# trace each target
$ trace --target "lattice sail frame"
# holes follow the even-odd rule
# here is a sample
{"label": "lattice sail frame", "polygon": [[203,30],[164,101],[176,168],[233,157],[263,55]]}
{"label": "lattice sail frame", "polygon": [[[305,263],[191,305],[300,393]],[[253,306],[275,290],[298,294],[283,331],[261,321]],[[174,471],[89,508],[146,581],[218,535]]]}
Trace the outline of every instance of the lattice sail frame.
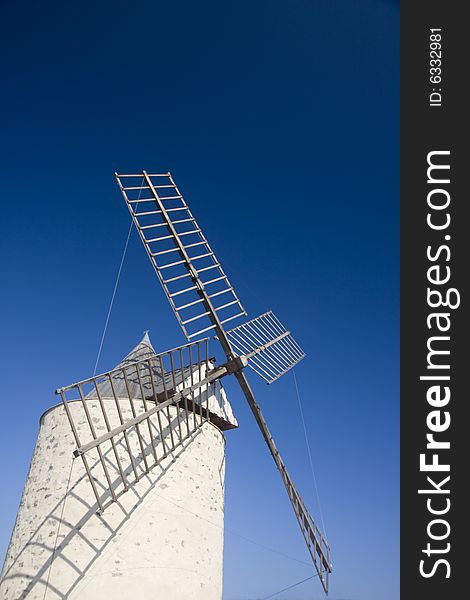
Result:
{"label": "lattice sail frame", "polygon": [[116,174],[116,178],[136,228],[183,332],[188,340],[215,328],[198,292],[202,285],[205,290],[222,325],[247,314],[242,305],[214,253],[181,194],[170,173],[150,174],[144,171],[139,174]]}
{"label": "lattice sail frame", "polygon": [[276,380],[304,358],[305,354],[291,334],[280,322],[271,310],[225,333],[232,347],[239,356],[244,355],[248,360],[248,366],[252,369],[269,384]]}
{"label": "lattice sail frame", "polygon": [[[116,175],[120,188],[145,247],[185,336],[190,339],[206,331],[213,330],[227,357],[227,372],[234,374],[247,400],[281,476],[324,591],[328,594],[328,579],[331,572],[330,551],[328,544],[308,512],[289,475],[243,370],[250,360],[255,369],[268,361],[271,369],[264,373],[266,382],[273,381],[302,358],[303,353],[297,346],[292,356],[292,345],[287,358],[280,362],[280,348],[287,342],[296,344],[279,322],[280,333],[269,341],[247,353],[238,354],[234,346],[234,339],[240,331],[237,327],[227,334],[223,324],[247,315],[215,256],[185,202],[170,173],[150,175],[144,171],[138,174]],[[211,324],[192,333],[188,331],[188,324],[198,322],[205,318]],[[149,229],[163,227],[167,235],[148,239],[145,232]],[[178,306],[173,298],[191,293],[195,299]],[[183,287],[175,291],[170,290],[169,284],[189,280],[191,284],[188,289]],[[152,202],[157,210],[141,211],[137,209],[141,202]],[[161,257],[176,252],[180,259],[162,264]],[[151,243],[169,243],[169,248],[153,252]],[[231,293],[230,301],[216,306],[214,299]],[[263,315],[244,325],[248,330],[252,327],[259,327],[259,321],[267,316]],[[204,273],[215,269],[217,273],[215,281],[205,279]],[[172,268],[180,268],[181,272],[170,277],[161,273]],[[128,177],[141,182],[139,186],[123,185]],[[203,255],[192,255],[192,248],[201,246],[205,249]],[[194,229],[189,232],[178,229],[184,223],[190,223]],[[180,211],[184,214],[185,219],[172,219],[172,213]],[[196,242],[187,243],[186,235],[199,235]],[[141,198],[141,190],[150,190],[151,198]],[[181,202],[175,209],[167,204],[173,201]],[[194,314],[182,316],[182,311],[192,309]],[[227,315],[221,311],[234,310],[235,314]],[[213,290],[210,285],[220,285],[221,289]],[[202,266],[201,260],[207,260],[211,264]],[[143,218],[151,218],[151,223],[143,222]],[[160,190],[174,190],[166,194]],[[279,345],[269,350],[270,345]],[[245,344],[249,338],[243,337]]]}
{"label": "lattice sail frame", "polygon": [[104,510],[184,442],[194,435],[203,424],[211,418],[209,402],[215,382],[227,371],[213,368],[208,356],[208,338],[149,357],[119,365],[116,369],[59,389],[55,392],[60,395],[77,445],[74,455],[81,457],[100,511]]}

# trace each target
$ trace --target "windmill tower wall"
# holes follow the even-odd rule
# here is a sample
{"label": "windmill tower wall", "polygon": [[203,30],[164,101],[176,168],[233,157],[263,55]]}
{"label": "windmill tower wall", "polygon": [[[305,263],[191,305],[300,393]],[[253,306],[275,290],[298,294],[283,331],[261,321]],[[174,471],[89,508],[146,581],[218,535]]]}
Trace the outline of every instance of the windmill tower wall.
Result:
{"label": "windmill tower wall", "polygon": [[[22,598],[48,600],[56,599],[157,598],[168,600],[220,600],[222,594],[225,446],[224,434],[211,422],[204,423],[189,439],[169,453],[165,459],[100,515],[82,461],[71,455],[76,446],[64,408],[61,404],[50,409],[43,415],[37,442],[2,574],[0,586],[0,598],[10,600]],[[98,486],[103,477],[98,461],[90,457],[92,472]],[[155,446],[157,453],[163,452],[166,439],[169,447],[170,426]],[[99,406],[95,398],[87,400],[92,418],[97,418]],[[109,449],[105,454],[113,477],[113,454]],[[129,433],[129,442],[138,457],[137,439]],[[167,425],[176,420],[176,409],[171,406]],[[78,411],[80,403],[70,402],[71,411]],[[118,452],[124,442],[117,440]],[[223,400],[231,413],[224,394]]]}

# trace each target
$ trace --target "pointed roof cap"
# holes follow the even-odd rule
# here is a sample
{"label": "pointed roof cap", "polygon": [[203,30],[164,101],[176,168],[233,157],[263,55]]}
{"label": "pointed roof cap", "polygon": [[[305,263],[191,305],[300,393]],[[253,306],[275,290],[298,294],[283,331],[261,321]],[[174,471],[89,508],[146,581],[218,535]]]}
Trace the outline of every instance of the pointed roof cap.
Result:
{"label": "pointed roof cap", "polygon": [[141,340],[118,364],[115,368],[117,368],[128,365],[130,363],[134,363],[140,360],[147,358],[151,358],[157,354],[152,344],[150,339],[148,330],[146,330]]}

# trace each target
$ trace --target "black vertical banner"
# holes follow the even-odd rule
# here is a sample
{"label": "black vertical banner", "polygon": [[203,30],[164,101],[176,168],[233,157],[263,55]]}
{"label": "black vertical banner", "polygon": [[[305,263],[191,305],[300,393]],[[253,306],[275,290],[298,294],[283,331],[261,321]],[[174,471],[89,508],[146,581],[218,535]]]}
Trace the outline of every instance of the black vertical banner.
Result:
{"label": "black vertical banner", "polygon": [[470,88],[468,43],[470,38],[465,3],[426,1],[401,3],[401,389],[401,600],[426,600],[468,597],[470,558],[467,536],[469,529],[466,509],[470,504],[470,421],[467,416],[470,399],[466,381],[470,372],[468,290],[470,247],[469,187],[470,182],[469,121],[466,96]]}

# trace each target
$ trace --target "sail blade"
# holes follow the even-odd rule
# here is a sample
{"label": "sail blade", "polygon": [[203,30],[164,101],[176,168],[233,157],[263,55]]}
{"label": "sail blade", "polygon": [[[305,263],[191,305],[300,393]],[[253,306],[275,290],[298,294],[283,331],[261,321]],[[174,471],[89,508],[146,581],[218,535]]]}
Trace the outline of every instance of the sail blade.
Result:
{"label": "sail blade", "polygon": [[328,594],[329,575],[332,571],[330,559],[330,548],[324,536],[310,515],[287,470],[278,450],[250,386],[243,371],[239,370],[235,375],[243,391],[280,474],[288,495],[310,555],[324,591]]}
{"label": "sail blade", "polygon": [[[225,367],[215,368],[209,359],[207,338],[159,354],[151,353],[141,360],[123,362],[113,370],[56,390],[61,397],[76,443],[75,456],[81,458],[96,499],[98,510],[103,511],[172,453],[176,451],[208,421],[215,419],[220,427],[214,385],[226,372]],[[226,428],[236,426],[225,422]]]}
{"label": "sail blade", "polygon": [[[116,179],[146,251],[185,336],[189,340],[209,330],[208,326],[217,323],[224,323],[247,315],[238,297],[203,233],[196,221],[170,173],[150,174],[144,171],[139,174],[116,174]],[[134,185],[140,179],[140,185]]]}
{"label": "sail blade", "polygon": [[271,310],[252,320],[238,326],[225,333],[232,347],[239,356],[245,356],[248,360],[248,365],[269,384],[280,377],[304,358],[305,354],[289,332],[279,321]]}

